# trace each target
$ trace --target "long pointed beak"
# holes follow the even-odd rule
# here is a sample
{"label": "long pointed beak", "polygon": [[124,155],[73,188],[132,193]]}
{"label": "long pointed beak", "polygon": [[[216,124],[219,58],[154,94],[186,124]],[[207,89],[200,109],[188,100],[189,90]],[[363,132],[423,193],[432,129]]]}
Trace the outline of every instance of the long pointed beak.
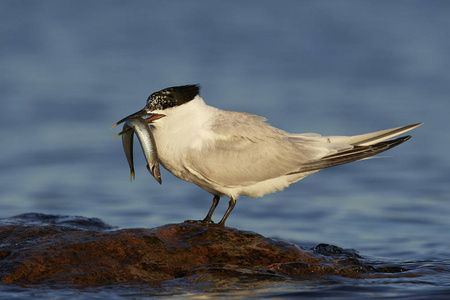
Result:
{"label": "long pointed beak", "polygon": [[113,128],[129,119],[137,118],[148,117],[148,118],[144,119],[149,123],[150,123],[155,120],[163,117],[166,115],[160,114],[156,114],[148,113],[143,109],[124,118],[119,121],[112,126],[110,127]]}

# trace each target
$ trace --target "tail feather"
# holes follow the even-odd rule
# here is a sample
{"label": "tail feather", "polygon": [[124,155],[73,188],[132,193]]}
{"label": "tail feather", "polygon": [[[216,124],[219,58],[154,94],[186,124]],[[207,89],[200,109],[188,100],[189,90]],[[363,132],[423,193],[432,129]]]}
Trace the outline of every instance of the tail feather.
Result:
{"label": "tail feather", "polygon": [[301,173],[313,171],[317,171],[322,169],[331,167],[355,161],[365,159],[377,154],[385,151],[399,145],[403,143],[411,138],[411,136],[405,136],[394,139],[377,143],[372,145],[357,145],[351,150],[324,157],[318,160],[302,164],[298,170],[294,172],[289,173],[286,175],[291,175]]}
{"label": "tail feather", "polygon": [[355,146],[366,146],[373,145],[391,138],[413,129],[422,125],[423,123],[414,124],[395,128],[374,132],[360,135],[352,136],[334,136],[328,137],[331,143],[340,143],[347,144]]}

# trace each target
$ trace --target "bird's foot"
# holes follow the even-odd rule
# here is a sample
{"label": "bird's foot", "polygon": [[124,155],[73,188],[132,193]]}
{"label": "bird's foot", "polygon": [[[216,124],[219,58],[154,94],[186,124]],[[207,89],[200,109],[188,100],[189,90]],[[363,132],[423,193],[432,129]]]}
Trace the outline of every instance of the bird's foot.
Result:
{"label": "bird's foot", "polygon": [[203,224],[208,224],[208,222],[204,220],[186,220],[183,222],[188,223]]}
{"label": "bird's foot", "polygon": [[186,220],[183,222],[187,223],[191,223],[207,226],[217,226],[220,224],[215,224],[212,220],[204,219],[202,220]]}

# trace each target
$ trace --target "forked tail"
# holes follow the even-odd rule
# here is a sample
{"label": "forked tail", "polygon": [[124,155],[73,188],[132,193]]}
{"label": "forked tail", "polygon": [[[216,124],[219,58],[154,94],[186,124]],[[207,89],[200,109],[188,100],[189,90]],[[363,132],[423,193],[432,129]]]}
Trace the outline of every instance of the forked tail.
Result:
{"label": "forked tail", "polygon": [[306,172],[315,171],[343,164],[368,158],[372,156],[385,151],[399,145],[403,143],[411,138],[411,136],[403,136],[395,139],[377,143],[377,144],[366,146],[356,146],[351,150],[328,156],[321,158],[323,159],[302,164],[298,171],[293,172],[287,174],[289,175]]}
{"label": "forked tail", "polygon": [[319,170],[343,164],[368,158],[397,146],[403,143],[411,138],[411,136],[406,136],[393,139],[389,139],[422,125],[424,123],[418,123],[410,125],[366,134],[351,136],[331,136],[327,139],[332,143],[339,143],[352,145],[353,149],[330,155],[314,161],[304,163],[294,172],[286,174],[289,175]]}

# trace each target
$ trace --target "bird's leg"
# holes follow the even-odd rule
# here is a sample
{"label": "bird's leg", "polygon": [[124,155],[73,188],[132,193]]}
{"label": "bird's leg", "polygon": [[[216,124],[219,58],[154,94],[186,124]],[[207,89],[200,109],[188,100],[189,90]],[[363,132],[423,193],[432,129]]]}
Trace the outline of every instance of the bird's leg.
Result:
{"label": "bird's leg", "polygon": [[220,226],[224,226],[227,219],[229,215],[235,206],[236,202],[236,200],[235,199],[231,197],[229,202],[229,206],[223,217],[219,223],[217,224]]}
{"label": "bird's leg", "polygon": [[207,215],[203,220],[204,223],[212,223],[212,216],[219,202],[221,196],[215,195],[214,194],[213,203]]}
{"label": "bird's leg", "polygon": [[219,202],[221,196],[215,195],[214,194],[213,203],[206,217],[202,220],[187,220],[184,222],[193,223],[205,224],[209,224],[213,223],[212,218],[212,216]]}

